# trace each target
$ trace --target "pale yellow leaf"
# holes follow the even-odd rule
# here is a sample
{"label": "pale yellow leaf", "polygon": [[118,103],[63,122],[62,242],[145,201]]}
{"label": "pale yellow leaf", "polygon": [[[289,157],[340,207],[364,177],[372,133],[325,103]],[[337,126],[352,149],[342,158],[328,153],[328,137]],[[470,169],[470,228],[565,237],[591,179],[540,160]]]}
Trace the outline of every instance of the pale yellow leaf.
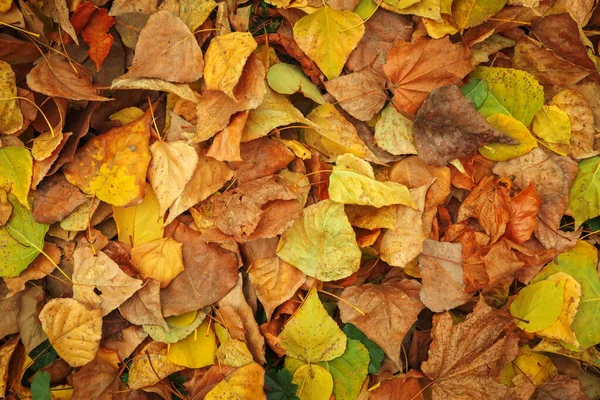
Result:
{"label": "pale yellow leaf", "polygon": [[131,248],[131,259],[133,264],[139,271],[141,278],[152,278],[160,282],[161,288],[167,287],[172,280],[184,270],[184,265],[182,259],[182,244],[169,237],[156,240]]}

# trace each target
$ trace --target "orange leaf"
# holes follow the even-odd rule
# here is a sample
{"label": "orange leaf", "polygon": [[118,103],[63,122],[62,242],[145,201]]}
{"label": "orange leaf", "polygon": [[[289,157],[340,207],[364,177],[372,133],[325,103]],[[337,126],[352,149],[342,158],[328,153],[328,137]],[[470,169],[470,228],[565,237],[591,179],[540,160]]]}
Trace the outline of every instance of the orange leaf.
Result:
{"label": "orange leaf", "polygon": [[90,19],[94,13],[96,9],[93,3],[83,2],[77,8],[71,17],[70,21],[76,33],[80,34],[81,32],[88,23]]}
{"label": "orange leaf", "polygon": [[83,39],[89,46],[88,54],[94,62],[99,70],[110,51],[114,40],[113,36],[107,32],[115,23],[113,18],[108,15],[107,9],[97,9],[83,30],[81,35]]}
{"label": "orange leaf", "polygon": [[505,234],[507,238],[517,243],[522,244],[530,238],[537,222],[537,214],[540,208],[542,202],[537,193],[534,183],[532,181],[528,187],[512,198],[510,202],[511,218],[508,223]]}

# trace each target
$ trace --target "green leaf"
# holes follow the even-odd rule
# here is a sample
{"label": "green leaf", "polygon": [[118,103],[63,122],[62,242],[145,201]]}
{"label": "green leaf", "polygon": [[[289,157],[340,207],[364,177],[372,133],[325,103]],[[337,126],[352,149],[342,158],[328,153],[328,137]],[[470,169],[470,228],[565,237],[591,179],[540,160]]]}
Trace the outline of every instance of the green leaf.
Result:
{"label": "green leaf", "polygon": [[307,275],[323,281],[329,281],[343,279],[359,269],[362,253],[356,241],[355,233],[344,211],[344,205],[330,200],[325,200],[305,208],[302,217],[296,219],[291,227],[281,235],[276,254],[285,261],[299,269]]}
{"label": "green leaf", "polygon": [[356,6],[353,11],[355,13],[359,15],[363,20],[367,20],[373,14],[377,11],[378,6],[371,0],[360,0]]}
{"label": "green leaf", "polygon": [[471,78],[468,84],[462,87],[461,91],[465,97],[469,99],[473,104],[477,110],[483,104],[487,97],[489,91],[487,82],[484,80],[480,80],[476,78]]}
{"label": "green leaf", "polygon": [[564,282],[541,281],[536,283],[530,284],[521,290],[509,308],[512,315],[520,319],[517,323],[517,326],[527,332],[536,332],[550,327],[558,318],[562,309],[563,301]]}
{"label": "green leaf", "polygon": [[346,323],[344,327],[343,326],[343,331],[349,339],[359,340],[368,350],[370,359],[369,363],[368,372],[370,374],[375,374],[380,368],[383,361],[385,357],[385,354],[381,347],[371,340],[360,330],[354,325],[350,323]]}
{"label": "green leaf", "polygon": [[37,372],[33,378],[31,386],[31,390],[32,400],[52,400],[52,395],[50,389],[50,376],[48,372]]}
{"label": "green leaf", "polygon": [[563,272],[572,276],[580,283],[582,291],[580,305],[574,320],[571,326],[581,347],[585,349],[600,343],[600,280],[596,268],[598,261],[598,254],[596,248],[590,244],[584,241],[578,241],[574,248],[566,252],[562,253],[557,257],[558,263],[552,262],[545,266],[531,282],[538,282],[558,272]]}
{"label": "green leaf", "polygon": [[352,400],[356,399],[368,374],[369,357],[369,353],[366,347],[358,340],[348,339],[346,349],[343,355],[329,362],[316,363],[328,370],[332,374],[334,385],[333,392],[335,395],[336,400]]}
{"label": "green leaf", "polygon": [[489,89],[489,93],[482,105],[478,110],[483,116],[488,117],[495,114],[503,114],[511,116],[521,122],[526,126],[529,126],[534,116],[541,108],[544,103],[544,93],[543,88],[533,76],[525,71],[510,68],[480,67],[471,73],[471,77],[486,81]]}
{"label": "green leaf", "polygon": [[300,91],[303,95],[319,104],[324,104],[325,102],[317,86],[312,83],[305,75],[300,67],[284,63],[278,63],[269,68],[267,75],[267,81],[270,87],[275,91],[281,94],[285,94],[290,95]]}
{"label": "green leaf", "polygon": [[0,187],[8,192],[12,193],[22,205],[29,209],[28,194],[32,179],[32,175],[33,161],[30,152],[26,148],[20,147],[5,147],[0,149]]}
{"label": "green leaf", "polygon": [[12,213],[6,225],[0,228],[0,277],[13,277],[17,276],[28,267],[31,262],[41,253],[44,245],[44,237],[48,229],[48,225],[37,223],[28,209],[21,204],[13,194],[8,194],[8,200],[13,207]]}
{"label": "green leaf", "polygon": [[600,181],[598,174],[600,167],[600,156],[597,156],[583,160],[579,164],[579,170],[569,194],[569,208],[574,219],[576,229],[587,220],[596,217],[600,215]]}
{"label": "green leaf", "polygon": [[347,204],[367,205],[379,208],[385,206],[399,204],[406,205],[413,208],[417,207],[410,192],[406,186],[395,182],[381,182],[376,180],[372,166],[367,162],[349,153],[338,157],[330,178],[328,191],[330,199],[338,203]]}
{"label": "green leaf", "polygon": [[286,369],[274,370],[276,369],[270,369],[265,375],[265,392],[268,400],[299,400],[296,394],[297,388],[296,384],[292,383],[293,375]]}
{"label": "green leaf", "polygon": [[49,365],[58,359],[58,355],[55,350],[50,344],[49,340],[46,340],[40,344],[34,349],[30,352],[29,357],[34,360],[32,365],[29,368],[37,371]]}
{"label": "green leaf", "polygon": [[301,306],[287,322],[279,336],[279,346],[285,350],[287,355],[307,363],[332,360],[342,355],[346,349],[346,337],[337,324],[327,313],[320,301],[316,289],[312,289]]}

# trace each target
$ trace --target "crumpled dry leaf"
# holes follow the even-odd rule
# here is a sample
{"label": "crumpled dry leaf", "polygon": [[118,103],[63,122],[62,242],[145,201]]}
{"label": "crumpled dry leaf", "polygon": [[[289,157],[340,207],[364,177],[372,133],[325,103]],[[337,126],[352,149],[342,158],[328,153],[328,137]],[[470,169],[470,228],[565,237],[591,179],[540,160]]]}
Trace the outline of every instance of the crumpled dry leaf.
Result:
{"label": "crumpled dry leaf", "polygon": [[117,393],[126,390],[125,386],[118,376],[118,370],[113,367],[110,363],[97,356],[93,361],[83,367],[73,375],[73,400],[93,400],[107,398],[111,398],[118,395]]}
{"label": "crumpled dry leaf", "polygon": [[88,199],[77,187],[68,182],[64,175],[61,173],[53,175],[46,179],[35,193],[33,203],[33,215],[36,220],[41,223],[50,224],[61,221],[78,207],[86,202]]}
{"label": "crumpled dry leaf", "polygon": [[0,133],[5,134],[12,134],[20,130],[23,125],[23,115],[16,98],[17,94],[16,79],[15,74],[8,63],[0,60],[0,98],[7,99],[0,102]]}
{"label": "crumpled dry leaf", "polygon": [[499,399],[514,398],[514,394],[511,388],[498,382],[499,376],[504,366],[515,358],[518,352],[518,338],[512,335],[509,329],[513,318],[503,315],[480,300],[472,313],[464,321],[455,326],[451,316],[448,312],[434,316],[432,333],[433,341],[430,347],[428,360],[422,364],[421,369],[426,376],[434,381],[432,385],[432,399],[437,400],[446,399],[450,396],[458,400],[469,400],[475,398]]}
{"label": "crumpled dry leaf", "polygon": [[240,147],[240,154],[243,161],[230,163],[230,165],[236,172],[238,182],[241,183],[271,175],[286,167],[295,157],[293,153],[283,144],[269,138],[262,138],[243,143]]}
{"label": "crumpled dry leaf", "polygon": [[132,390],[143,388],[154,385],[164,378],[173,373],[183,370],[185,367],[175,364],[168,360],[167,355],[167,344],[156,342],[151,342],[145,346],[133,360],[129,370],[128,386]]}
{"label": "crumpled dry leaf", "polygon": [[227,376],[203,397],[207,400],[223,400],[231,398],[265,400],[266,396],[263,390],[264,380],[264,370],[258,363],[252,363],[238,369],[234,372]]}
{"label": "crumpled dry leaf", "polygon": [[383,70],[392,85],[394,96],[394,105],[399,111],[403,110],[412,114],[416,113],[419,108],[431,91],[445,85],[453,85],[460,84],[462,80],[472,69],[469,49],[460,44],[452,44],[448,38],[438,39],[431,39],[422,36],[412,43],[408,43],[398,39],[392,48],[384,65]]}
{"label": "crumpled dry leaf", "polygon": [[[422,286],[417,281],[405,279],[401,280],[392,279],[384,281],[381,285],[367,284],[347,288],[342,292],[341,297],[344,301],[338,303],[341,318],[344,323],[352,323],[382,348],[398,367],[402,367],[400,351],[403,340],[413,324],[417,320],[417,316],[424,307],[419,298],[419,292]],[[359,313],[357,309],[361,310],[364,314]]]}
{"label": "crumpled dry leaf", "polygon": [[584,400],[589,399],[583,391],[581,382],[566,375],[557,374],[538,387],[537,400],[559,400],[563,399],[576,400]]}
{"label": "crumpled dry leaf", "polygon": [[[123,303],[142,287],[142,281],[132,278],[123,272],[116,263],[103,252],[98,250],[96,255],[91,248],[87,246],[85,247],[80,247],[73,253],[73,260],[74,266],[72,279],[73,281],[73,298],[90,304],[94,304],[101,308],[103,317]],[[99,290],[100,294],[95,293],[95,289]]]}
{"label": "crumpled dry leaf", "polygon": [[102,327],[102,313],[100,309],[72,298],[51,299],[40,312],[39,317],[42,327],[52,345],[61,358],[67,362],[73,367],[84,366],[95,358],[99,347]]}
{"label": "crumpled dry leaf", "polygon": [[452,85],[433,90],[423,102],[416,115],[414,136],[415,146],[419,157],[428,164],[436,166],[444,166],[451,160],[471,154],[479,147],[492,142],[514,144],[514,140],[492,127],[481,114],[476,111],[471,101],[464,96],[457,86]]}
{"label": "crumpled dry leaf", "polygon": [[123,317],[133,324],[138,325],[159,325],[167,329],[167,325],[161,313],[160,296],[160,282],[154,279],[149,279],[140,290],[137,291],[134,295],[119,306],[119,311]]}
{"label": "crumpled dry leaf", "polygon": [[249,112],[245,111],[233,115],[229,124],[225,129],[215,135],[212,143],[205,155],[220,161],[243,161],[240,154],[240,146]]}
{"label": "crumpled dry leaf", "polygon": [[136,46],[135,55],[131,66],[124,77],[131,78],[155,78],[177,83],[194,82],[202,77],[204,62],[201,50],[192,33],[182,20],[169,11],[163,10],[151,15],[147,23],[141,31]]}

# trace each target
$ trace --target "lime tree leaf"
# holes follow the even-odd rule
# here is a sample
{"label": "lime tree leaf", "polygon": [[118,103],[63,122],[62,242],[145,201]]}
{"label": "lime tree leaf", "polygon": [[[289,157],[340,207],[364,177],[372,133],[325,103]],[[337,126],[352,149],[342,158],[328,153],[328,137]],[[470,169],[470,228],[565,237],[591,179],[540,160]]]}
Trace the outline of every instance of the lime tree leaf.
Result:
{"label": "lime tree leaf", "polygon": [[350,323],[346,323],[344,327],[343,326],[343,331],[349,339],[359,340],[367,349],[369,353],[369,363],[368,370],[369,374],[373,374],[377,372],[380,368],[383,361],[385,357],[385,354],[381,347],[371,340],[360,330],[354,325]]}
{"label": "lime tree leaf", "polygon": [[160,213],[160,205],[155,195],[151,189],[150,185],[146,185],[146,195],[141,203],[132,207],[117,207],[113,206],[113,215],[117,228],[119,241],[135,247],[163,238],[163,217]]}
{"label": "lime tree leaf", "polygon": [[592,245],[584,241],[578,241],[575,247],[567,252],[561,253],[558,257],[558,262],[552,262],[545,266],[540,272],[532,281],[534,283],[545,279],[558,272],[563,272],[570,275],[580,283],[582,291],[580,305],[572,325],[571,326],[581,347],[585,349],[600,343],[600,280],[597,273],[596,268],[598,261],[598,254],[596,248]]}
{"label": "lime tree leaf", "polygon": [[34,375],[33,380],[31,386],[31,391],[32,399],[37,400],[52,400],[52,395],[50,389],[50,376],[48,372],[42,372],[40,371]]}
{"label": "lime tree leaf", "polygon": [[36,222],[30,211],[17,200],[16,196],[9,194],[7,199],[14,209],[6,225],[0,228],[0,277],[13,277],[17,276],[28,267],[31,262],[41,253],[44,245],[44,237],[49,227],[47,225]]}
{"label": "lime tree leaf", "polygon": [[281,235],[276,254],[285,261],[299,269],[307,275],[323,281],[331,281],[345,278],[358,270],[362,254],[356,242],[356,237],[345,213],[343,205],[330,200],[325,200],[305,208],[303,216],[295,220],[292,226]]}
{"label": "lime tree leaf", "polygon": [[405,205],[415,208],[416,206],[415,202],[407,187],[401,184],[394,182],[381,182],[376,180],[372,166],[367,162],[349,153],[338,157],[329,181],[329,195],[330,199],[338,203],[347,204],[370,205],[378,208],[385,206],[399,204]]}
{"label": "lime tree leaf", "polygon": [[324,104],[325,102],[317,86],[312,83],[308,77],[303,73],[301,68],[295,65],[283,63],[278,63],[269,68],[267,75],[267,81],[270,87],[275,91],[281,94],[285,94],[290,95],[300,91],[303,95],[319,104]]}
{"label": "lime tree leaf", "polygon": [[475,78],[471,78],[468,84],[464,86],[460,89],[464,96],[472,102],[474,107],[477,109],[483,104],[487,97],[489,92],[488,85],[486,81]]}
{"label": "lime tree leaf", "polygon": [[598,179],[598,173],[600,169],[600,156],[586,159],[579,163],[579,170],[569,194],[569,207],[571,214],[575,220],[575,227],[576,229],[587,220],[594,218],[600,215],[600,179]]}
{"label": "lime tree leaf", "polygon": [[369,356],[369,352],[365,346],[358,340],[348,339],[346,349],[343,355],[331,361],[327,362],[318,363],[330,372],[333,378],[334,386],[333,390],[336,400],[352,400],[356,399],[368,374]]}
{"label": "lime tree leaf", "polygon": [[530,284],[521,290],[509,308],[512,316],[519,318],[516,325],[527,332],[534,332],[548,328],[556,322],[561,312],[563,301],[564,283],[560,283],[549,281],[541,281],[536,283]]}
{"label": "lime tree leaf", "polygon": [[33,161],[30,152],[26,148],[20,147],[5,147],[0,149],[0,188],[12,193],[19,201],[23,205],[28,209],[29,205],[27,198],[32,178]]}
{"label": "lime tree leaf", "polygon": [[265,374],[265,393],[267,397],[267,400],[299,400],[296,394],[298,386],[292,382],[293,376],[287,369],[278,370],[272,369]]}
{"label": "lime tree leaf", "polygon": [[490,92],[478,111],[487,118],[492,115],[500,113],[508,115],[522,122],[525,126],[529,126],[534,116],[541,108],[544,103],[544,95],[543,88],[535,78],[527,72],[515,69],[509,68],[483,67],[481,66],[471,73],[471,77],[486,81]]}
{"label": "lime tree leaf", "polygon": [[365,29],[361,17],[350,11],[341,11],[325,6],[312,13],[303,17],[293,26],[293,36],[299,47],[316,63],[327,78],[332,79],[339,76],[348,58],[363,36]]}
{"label": "lime tree leaf", "polygon": [[285,350],[288,356],[309,363],[332,360],[342,355],[346,349],[346,337],[337,324],[329,315],[319,299],[317,289],[312,289],[301,306],[293,315],[287,323],[279,336],[279,346]]}
{"label": "lime tree leaf", "polygon": [[532,131],[540,138],[549,143],[555,143],[569,145],[571,137],[571,125],[569,115],[557,106],[553,105],[544,105],[539,112],[535,114],[531,127]]}
{"label": "lime tree leaf", "polygon": [[457,28],[462,31],[463,30],[470,27],[480,25],[503,8],[506,3],[506,0],[454,0],[452,3],[452,15]]}
{"label": "lime tree leaf", "polygon": [[513,145],[498,143],[491,143],[479,148],[479,152],[485,157],[491,160],[498,161],[504,161],[527,154],[534,148],[537,147],[537,142],[526,126],[519,121],[510,116],[500,114],[496,114],[487,118],[487,120],[493,128],[516,140],[520,144]]}
{"label": "lime tree leaf", "polygon": [[333,388],[333,379],[330,373],[324,368],[318,365],[305,364],[296,369],[292,382],[298,386],[297,396],[302,400],[327,400],[330,398]]}

